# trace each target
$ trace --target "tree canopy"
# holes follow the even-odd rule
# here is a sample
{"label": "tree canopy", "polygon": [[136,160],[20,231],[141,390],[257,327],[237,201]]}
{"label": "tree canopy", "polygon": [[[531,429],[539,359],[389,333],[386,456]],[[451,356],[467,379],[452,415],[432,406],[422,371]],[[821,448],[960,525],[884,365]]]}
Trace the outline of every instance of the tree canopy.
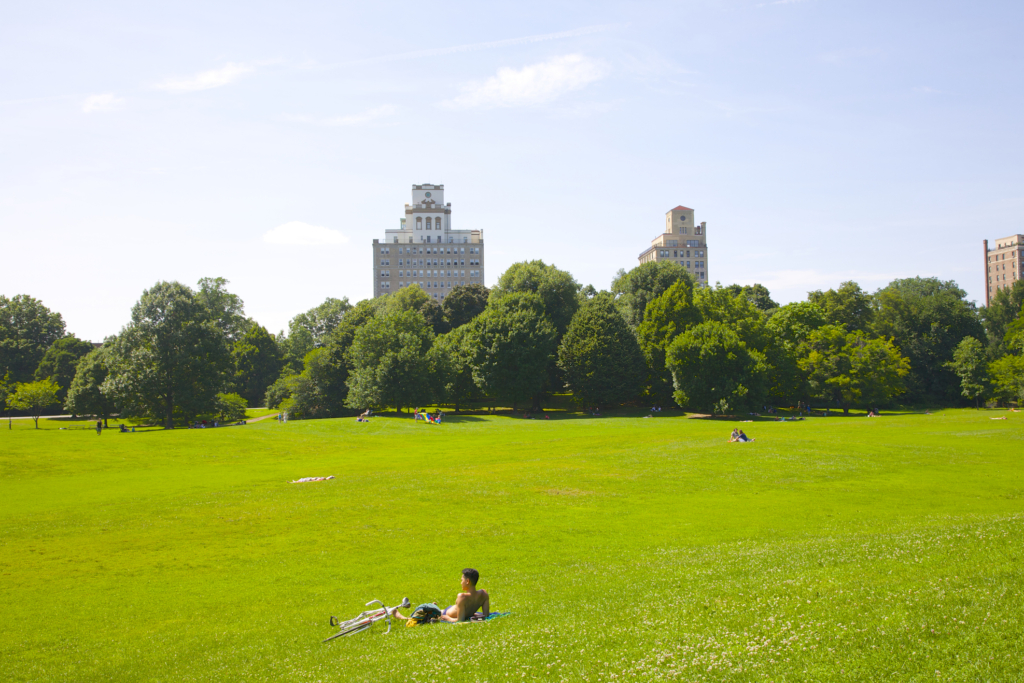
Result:
{"label": "tree canopy", "polygon": [[386,311],[371,318],[356,331],[348,354],[354,368],[348,379],[348,394],[344,403],[350,408],[380,408],[384,406],[395,406],[400,412],[403,408],[429,403],[433,394],[428,352],[434,340],[434,335],[421,314],[414,310]]}
{"label": "tree canopy", "polygon": [[988,383],[985,348],[981,342],[973,337],[964,337],[953,352],[953,360],[946,364],[960,379],[962,396],[975,401],[976,407],[980,407],[980,398],[985,394]]}
{"label": "tree canopy", "polygon": [[13,392],[7,399],[8,406],[17,410],[27,411],[34,420],[35,428],[38,429],[38,420],[44,410],[48,407],[59,403],[58,394],[59,386],[49,379],[44,379],[33,382],[17,384]]}
{"label": "tree canopy", "polygon": [[58,401],[63,404],[76,373],[79,361],[94,349],[93,344],[79,339],[73,335],[68,335],[56,341],[47,349],[34,374],[37,380],[50,378],[61,387],[58,393]]}
{"label": "tree canopy", "polygon": [[241,396],[252,406],[260,405],[268,388],[279,376],[284,363],[283,355],[275,338],[263,326],[253,325],[234,344],[232,350],[232,360],[234,368],[234,385]]}
{"label": "tree canopy", "polygon": [[616,295],[616,302],[627,321],[634,328],[640,325],[649,302],[660,296],[677,281],[685,279],[692,284],[693,280],[686,269],[673,262],[667,261],[657,261],[641,264],[629,271],[620,270],[611,284],[611,292]]}
{"label": "tree canopy", "polygon": [[555,356],[557,335],[556,327],[548,319],[544,302],[539,294],[520,291],[506,294],[490,301],[486,310],[471,323],[474,334],[479,343],[474,371],[474,378],[478,386],[490,396],[508,400],[514,408],[531,400],[533,408],[539,409],[541,393],[545,385],[547,371]]}
{"label": "tree canopy", "polygon": [[102,388],[103,392],[113,395],[127,414],[161,417],[166,429],[173,429],[175,417],[189,420],[200,414],[213,412],[216,395],[224,385],[230,360],[226,339],[220,327],[211,319],[207,308],[186,285],[175,282],[160,282],[144,293],[132,310],[131,322],[122,331],[112,348],[108,377]]}
{"label": "tree canopy", "polygon": [[617,309],[611,294],[602,294],[586,301],[573,318],[558,348],[558,363],[565,376],[566,384],[576,401],[585,405],[602,406],[630,401],[638,398],[644,385],[646,365],[635,335]]}
{"label": "tree canopy", "polygon": [[227,291],[228,280],[220,277],[212,278],[207,277],[199,280],[198,289],[195,293],[197,302],[207,310],[208,317],[220,330],[229,343],[233,343],[241,338],[254,324],[252,320],[245,317],[243,301],[239,296]]}
{"label": "tree canopy", "polygon": [[673,283],[666,291],[648,303],[643,319],[637,329],[637,338],[647,366],[647,379],[646,386],[648,397],[654,403],[667,403],[672,400],[674,391],[672,377],[666,365],[666,353],[669,346],[678,335],[701,322],[701,315],[693,303],[693,282],[688,278],[681,278]]}
{"label": "tree canopy", "polygon": [[536,293],[542,303],[545,316],[555,328],[558,339],[564,333],[580,305],[578,294],[580,286],[569,273],[539,260],[515,263],[504,272],[490,293],[489,301],[496,302],[514,293]]}
{"label": "tree canopy", "polygon": [[9,299],[0,294],[0,373],[9,372],[12,382],[29,382],[48,348],[59,339],[65,336],[65,325],[61,314],[51,311],[38,300],[30,296],[22,294]]}
{"label": "tree canopy", "polygon": [[109,340],[103,347],[93,349],[77,363],[75,375],[68,389],[65,404],[67,410],[76,415],[95,415],[103,419],[105,426],[111,414],[116,410],[113,397],[103,392],[101,388],[108,375],[108,366],[113,340]]}
{"label": "tree canopy", "polygon": [[282,349],[289,363],[297,370],[302,368],[303,359],[311,350],[325,346],[331,333],[340,323],[344,316],[352,307],[347,298],[339,299],[328,297],[323,303],[293,317],[289,323],[289,331],[286,342]]}
{"label": "tree canopy", "polygon": [[450,329],[455,329],[470,322],[481,313],[486,307],[489,295],[489,290],[481,284],[471,284],[453,288],[444,298],[441,304],[442,311]]}
{"label": "tree canopy", "polygon": [[969,336],[981,339],[985,333],[974,304],[966,300],[966,292],[951,281],[941,281],[936,278],[910,278],[896,280],[874,294],[875,311],[873,330],[879,336],[892,338],[895,344],[910,361],[911,373],[907,379],[908,398],[913,402],[955,405],[962,401],[960,380],[947,365],[953,358],[953,352],[962,339]]}
{"label": "tree canopy", "polygon": [[857,282],[847,281],[842,283],[837,290],[830,289],[826,291],[816,290],[808,293],[808,301],[819,306],[824,314],[827,323],[833,325],[844,325],[847,330],[868,330],[873,319],[872,296],[863,290]]}
{"label": "tree canopy", "polygon": [[675,398],[679,406],[693,411],[722,413],[751,410],[758,406],[765,396],[767,384],[767,367],[763,354],[756,350],[750,349],[737,333],[724,323],[712,320],[698,325],[677,336],[667,350],[667,366],[672,374],[675,390]]}
{"label": "tree canopy", "polygon": [[1004,341],[1008,327],[1021,317],[1024,306],[1024,279],[1019,279],[1009,288],[999,289],[991,299],[988,307],[981,311],[992,352],[997,356],[1007,352]]}

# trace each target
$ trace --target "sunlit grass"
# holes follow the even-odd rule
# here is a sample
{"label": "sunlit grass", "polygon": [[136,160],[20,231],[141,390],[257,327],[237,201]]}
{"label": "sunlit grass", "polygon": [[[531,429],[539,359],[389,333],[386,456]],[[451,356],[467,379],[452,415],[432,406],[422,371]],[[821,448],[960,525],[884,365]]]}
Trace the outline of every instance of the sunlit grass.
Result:
{"label": "sunlit grass", "polygon": [[[733,423],[670,416],[589,418],[558,414],[551,421],[468,415],[438,426],[394,418],[277,423],[271,419],[240,428],[122,433],[55,429],[0,431],[0,658],[5,679],[20,680],[399,680],[413,677],[464,680],[1012,680],[1021,677],[1024,498],[1020,415],[966,409],[933,414],[744,424],[754,444],[726,444]],[[452,602],[463,566],[479,568],[496,608],[514,614],[482,625],[381,628],[323,645],[329,615],[354,616],[369,599]],[[292,486],[289,479],[334,474],[331,482]]]}

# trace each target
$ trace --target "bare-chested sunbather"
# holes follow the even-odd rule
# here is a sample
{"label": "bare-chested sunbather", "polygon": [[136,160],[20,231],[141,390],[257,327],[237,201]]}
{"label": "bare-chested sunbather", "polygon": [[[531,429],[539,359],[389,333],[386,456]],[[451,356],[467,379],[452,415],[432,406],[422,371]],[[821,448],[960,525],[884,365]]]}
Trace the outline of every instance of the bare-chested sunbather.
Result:
{"label": "bare-chested sunbather", "polygon": [[[475,588],[479,578],[479,573],[476,569],[467,568],[462,571],[461,578],[461,591],[457,596],[455,604],[444,608],[436,621],[459,622],[469,621],[478,610],[485,619],[490,613],[489,595],[486,590]],[[407,619],[396,610],[392,613],[398,618]]]}

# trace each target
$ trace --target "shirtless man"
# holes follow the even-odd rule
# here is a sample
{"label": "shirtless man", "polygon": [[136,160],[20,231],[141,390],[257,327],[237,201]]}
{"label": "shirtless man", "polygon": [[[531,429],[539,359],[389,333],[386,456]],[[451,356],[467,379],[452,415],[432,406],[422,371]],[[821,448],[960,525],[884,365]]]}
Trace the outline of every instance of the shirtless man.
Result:
{"label": "shirtless man", "polygon": [[[490,613],[489,596],[485,590],[475,588],[479,578],[479,573],[476,569],[467,568],[462,571],[461,580],[461,591],[457,596],[455,605],[444,608],[441,615],[431,621],[464,622],[470,621],[473,615],[479,610],[485,619]],[[392,613],[395,617],[403,620],[410,618],[401,614],[397,608]]]}
{"label": "shirtless man", "polygon": [[458,622],[469,621],[473,615],[479,610],[485,619],[490,613],[489,596],[486,590],[475,588],[479,578],[479,573],[476,569],[467,568],[462,571],[461,578],[461,592],[457,596],[455,604],[444,609],[437,621]]}

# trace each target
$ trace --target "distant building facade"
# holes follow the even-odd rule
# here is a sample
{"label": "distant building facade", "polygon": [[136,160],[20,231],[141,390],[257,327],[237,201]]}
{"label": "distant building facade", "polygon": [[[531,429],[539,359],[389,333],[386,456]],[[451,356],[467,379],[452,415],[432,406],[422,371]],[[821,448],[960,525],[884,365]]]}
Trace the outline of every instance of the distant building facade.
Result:
{"label": "distant building facade", "polygon": [[684,206],[677,206],[666,213],[665,232],[652,240],[650,247],[639,255],[639,264],[660,261],[669,261],[679,264],[691,274],[698,285],[706,285],[708,281],[708,265],[706,234],[706,223],[694,224],[694,210]]}
{"label": "distant building facade", "polygon": [[482,230],[454,230],[451,224],[451,204],[444,202],[444,185],[421,184],[412,186],[412,203],[405,205],[405,215],[401,218],[399,229],[386,229],[384,241],[373,239],[374,297],[379,296],[416,283],[435,299],[441,300],[456,286],[471,284],[484,284],[484,243]]}
{"label": "distant building facade", "polygon": [[1010,288],[1022,275],[1021,267],[1024,262],[1024,235],[1018,234],[996,240],[994,248],[990,249],[988,240],[984,240],[986,287],[986,308],[990,303],[991,298],[1001,289]]}

